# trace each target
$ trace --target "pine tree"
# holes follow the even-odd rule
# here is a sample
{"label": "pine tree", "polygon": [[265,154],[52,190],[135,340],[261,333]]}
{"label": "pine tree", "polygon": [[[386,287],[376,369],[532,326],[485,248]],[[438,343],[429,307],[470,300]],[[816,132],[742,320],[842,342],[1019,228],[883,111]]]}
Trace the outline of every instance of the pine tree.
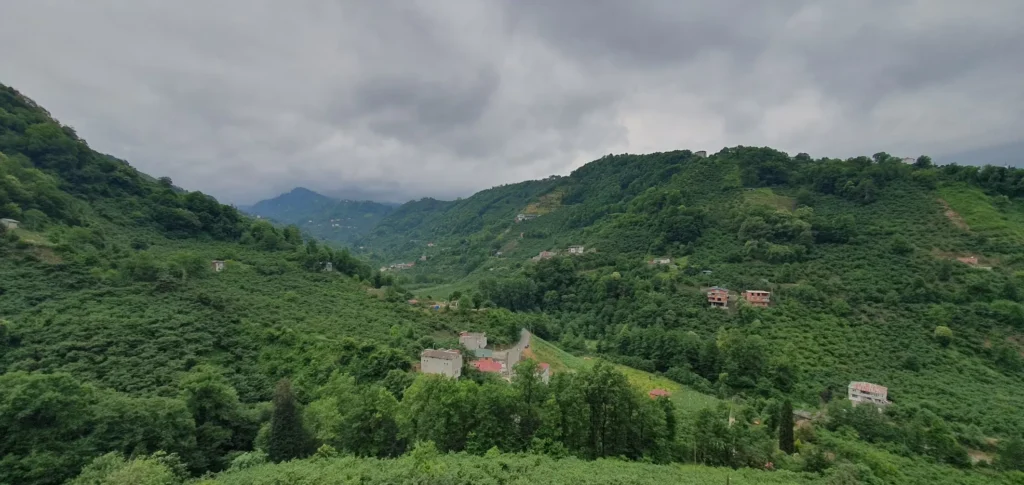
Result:
{"label": "pine tree", "polygon": [[298,405],[293,394],[290,380],[283,379],[277,384],[273,401],[274,406],[268,443],[268,456],[274,463],[304,457],[308,454],[310,441],[307,436],[303,425]]}
{"label": "pine tree", "polygon": [[795,450],[794,441],[794,432],[793,411],[791,401],[787,399],[784,402],[780,410],[779,445],[780,450],[788,454],[792,454]]}

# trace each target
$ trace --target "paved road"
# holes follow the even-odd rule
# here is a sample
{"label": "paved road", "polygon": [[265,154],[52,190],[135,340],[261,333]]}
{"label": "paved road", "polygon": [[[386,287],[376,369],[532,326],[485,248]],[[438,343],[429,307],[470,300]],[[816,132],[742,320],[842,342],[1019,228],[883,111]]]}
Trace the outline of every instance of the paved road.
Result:
{"label": "paved road", "polygon": [[521,336],[519,342],[515,346],[519,351],[521,353],[530,346],[531,334],[527,329],[523,328],[521,331]]}

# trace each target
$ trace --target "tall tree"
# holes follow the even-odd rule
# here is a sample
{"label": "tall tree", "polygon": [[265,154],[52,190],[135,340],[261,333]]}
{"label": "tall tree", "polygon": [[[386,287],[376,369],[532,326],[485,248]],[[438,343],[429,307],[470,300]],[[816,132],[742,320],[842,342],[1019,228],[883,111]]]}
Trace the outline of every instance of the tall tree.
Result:
{"label": "tall tree", "polygon": [[274,407],[271,422],[271,427],[268,446],[268,456],[274,463],[303,457],[308,453],[310,441],[303,426],[302,419],[292,389],[290,381],[285,378],[278,382],[273,400]]}
{"label": "tall tree", "polygon": [[788,454],[792,454],[795,450],[794,437],[794,431],[793,410],[791,401],[788,398],[783,404],[780,411],[779,445],[780,450]]}

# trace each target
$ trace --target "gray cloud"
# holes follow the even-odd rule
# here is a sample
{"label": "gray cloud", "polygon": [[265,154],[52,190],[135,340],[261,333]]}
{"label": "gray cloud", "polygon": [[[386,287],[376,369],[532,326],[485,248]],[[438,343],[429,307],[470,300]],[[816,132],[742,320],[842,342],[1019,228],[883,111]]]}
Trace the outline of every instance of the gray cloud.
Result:
{"label": "gray cloud", "polygon": [[249,203],[301,185],[330,193],[388,200],[462,196],[493,185],[563,173],[606,153],[764,145],[821,156],[849,156],[885,150],[900,155],[959,153],[1020,142],[1024,131],[1024,62],[1016,51],[1024,42],[1024,1],[901,0],[752,2],[735,0],[713,2],[577,0],[396,0],[336,2],[298,1],[64,1],[4,2],[0,24],[0,80],[23,91],[80,132],[93,147],[128,160],[142,170],[232,202]]}

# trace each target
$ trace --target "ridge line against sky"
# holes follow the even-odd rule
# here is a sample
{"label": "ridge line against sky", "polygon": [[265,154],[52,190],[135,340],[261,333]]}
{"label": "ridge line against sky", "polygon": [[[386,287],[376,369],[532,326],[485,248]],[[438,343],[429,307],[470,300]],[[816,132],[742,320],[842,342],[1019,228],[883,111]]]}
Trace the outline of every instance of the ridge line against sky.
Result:
{"label": "ridge line against sky", "polygon": [[638,153],[684,149],[716,151],[727,145],[770,146],[792,153],[844,157],[886,151],[898,156],[1005,157],[1024,144],[1024,56],[1024,2],[1013,0],[954,1],[950,0],[719,2],[568,0],[395,0],[334,2],[294,1],[67,2],[40,0],[5,4],[0,23],[0,81],[27,94],[75,129],[96,149],[125,159],[147,174],[172,177],[176,185],[209,193],[228,203],[249,204],[300,187],[343,198],[401,202],[427,196],[449,200],[497,185],[561,174],[608,153]]}

